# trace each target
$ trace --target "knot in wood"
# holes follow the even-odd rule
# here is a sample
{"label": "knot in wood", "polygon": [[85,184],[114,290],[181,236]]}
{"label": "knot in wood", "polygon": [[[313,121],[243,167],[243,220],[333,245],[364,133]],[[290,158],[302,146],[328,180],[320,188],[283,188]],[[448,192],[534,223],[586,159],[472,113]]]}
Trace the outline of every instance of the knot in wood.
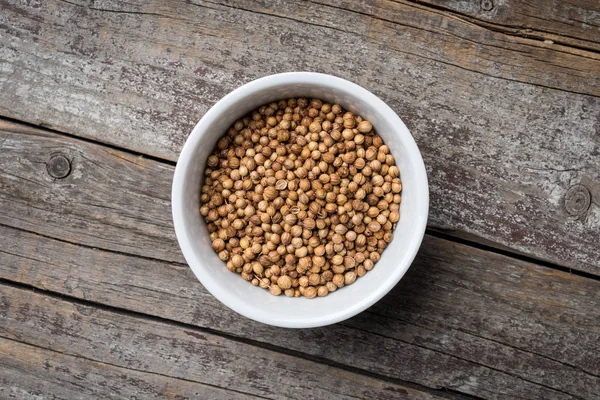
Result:
{"label": "knot in wood", "polygon": [[485,11],[491,11],[494,7],[493,1],[491,0],[481,0],[480,6],[481,4],[481,9]]}
{"label": "knot in wood", "polygon": [[61,179],[66,177],[71,173],[71,168],[70,161],[65,157],[61,155],[57,155],[51,157],[47,164],[47,170],[50,176],[57,179]]}
{"label": "knot in wood", "polygon": [[565,207],[567,212],[571,215],[575,216],[579,216],[583,215],[587,211],[590,206],[591,202],[591,195],[588,189],[584,185],[578,184],[569,188],[566,194],[565,199]]}

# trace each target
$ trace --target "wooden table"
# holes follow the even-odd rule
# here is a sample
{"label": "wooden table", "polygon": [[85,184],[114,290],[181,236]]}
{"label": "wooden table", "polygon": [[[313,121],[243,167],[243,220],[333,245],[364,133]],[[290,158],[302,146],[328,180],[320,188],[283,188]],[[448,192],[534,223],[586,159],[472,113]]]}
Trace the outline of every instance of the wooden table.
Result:
{"label": "wooden table", "polygon": [[[300,2],[235,0],[0,0],[0,398],[37,399],[148,398],[381,399],[411,398],[564,399],[600,399],[600,3],[596,0],[341,0]],[[428,231],[416,261],[400,284],[374,307],[343,323],[318,329],[296,330],[273,328],[240,317],[215,300],[192,275],[178,247],[171,222],[170,187],[177,156],[191,128],[216,101],[237,86],[264,75],[295,70],[322,71],[352,80],[379,95],[405,120],[423,153],[430,181],[431,209]]]}

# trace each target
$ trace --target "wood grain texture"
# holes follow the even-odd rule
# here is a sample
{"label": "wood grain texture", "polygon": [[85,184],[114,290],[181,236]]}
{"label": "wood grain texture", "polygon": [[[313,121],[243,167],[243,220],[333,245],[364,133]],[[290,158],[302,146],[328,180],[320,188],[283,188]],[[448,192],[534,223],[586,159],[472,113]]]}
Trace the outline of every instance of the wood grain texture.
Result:
{"label": "wood grain texture", "polygon": [[283,351],[291,351],[359,369],[392,379],[399,379],[438,389],[442,388],[491,399],[523,397],[528,399],[583,398],[595,399],[600,382],[600,282],[560,272],[428,236],[417,258],[407,275],[391,293],[367,311],[341,324],[317,329],[293,330],[270,327],[238,316],[214,299],[196,280],[188,267],[73,245],[6,227],[0,227],[0,237],[5,246],[0,252],[0,276],[4,279],[93,302],[126,309],[221,332]]}
{"label": "wood grain texture", "polygon": [[[107,398],[112,386],[121,382],[140,385],[151,395],[155,393],[166,398],[202,398],[325,399],[404,399],[411,398],[434,399],[443,397],[314,362],[283,354],[196,330],[192,330],[162,322],[138,318],[46,296],[25,290],[4,286],[0,295],[4,311],[0,317],[0,336],[10,340],[0,340],[0,368],[15,369],[24,364],[29,365],[28,374],[36,367],[43,379],[58,379],[68,382],[77,376],[81,385],[92,384],[86,389],[95,398]],[[60,397],[66,397],[63,389],[54,387]],[[137,392],[135,398],[147,398],[143,392]],[[120,379],[113,381],[110,375],[116,375]]]}
{"label": "wood grain texture", "polygon": [[134,370],[42,348],[6,339],[0,337],[0,398],[7,399],[38,400],[43,399],[85,400],[98,398],[109,399],[213,399],[218,400],[241,399],[245,400],[261,398],[258,397],[201,384],[192,381],[156,374]]}
{"label": "wood grain texture", "polygon": [[545,40],[551,40],[558,43],[585,48],[596,51],[600,51],[600,2],[593,0],[573,0],[569,1],[559,0],[407,0],[427,5],[432,5],[469,17],[478,22],[489,23],[491,28],[500,30],[505,33]]}
{"label": "wood grain texture", "polygon": [[[5,224],[72,242],[169,261],[184,262],[174,236],[170,208],[170,193],[174,166],[103,146],[0,120],[0,184],[4,188],[0,194],[0,214]],[[474,165],[463,172],[455,162],[448,160],[449,166],[430,171],[431,203],[431,219],[449,214],[450,222],[432,226],[455,229],[457,237],[474,225],[484,238],[493,232],[493,238],[506,237],[507,247],[524,251],[523,243],[538,254],[552,254],[555,258],[546,257],[560,264],[577,267],[595,274],[600,274],[600,249],[596,245],[600,240],[600,185],[595,187],[592,179],[582,181],[590,190],[593,201],[583,216],[571,216],[564,208],[562,194],[578,181],[579,172],[531,169],[529,181],[516,183],[522,176],[505,177],[489,175],[489,181],[480,180],[486,171],[483,165]],[[48,171],[48,161],[61,154],[70,160],[70,175],[61,179],[53,178]],[[470,182],[478,189],[468,195],[464,182]],[[594,156],[589,156],[589,172],[592,172]],[[473,213],[480,218],[472,221]]]}
{"label": "wood grain texture", "polygon": [[[314,70],[339,75],[361,84],[382,97],[407,122],[423,153],[431,181],[431,227],[473,235],[537,258],[598,274],[600,229],[599,185],[600,127],[600,100],[597,96],[600,62],[594,53],[510,37],[413,4],[384,2],[368,3],[345,1],[342,6],[311,3],[281,3],[229,2],[226,6],[212,3],[156,2],[82,2],[78,5],[56,0],[38,4],[2,0],[0,60],[0,114],[174,161],[193,124],[222,96],[242,83],[267,74],[293,70]],[[589,180],[592,204],[582,215],[572,216],[564,210],[564,198],[570,186]]]}
{"label": "wood grain texture", "polygon": [[[11,134],[0,134],[0,159],[1,173],[0,210],[1,222],[68,241],[170,261],[185,262],[175,239],[170,208],[170,189],[173,173],[173,166],[105,147],[76,140],[11,125],[18,132]],[[70,173],[62,179],[56,179],[49,173],[48,164],[54,157],[64,157],[70,162]]]}
{"label": "wood grain texture", "polygon": [[[598,87],[599,81],[588,74],[599,70],[600,54],[564,46],[551,46],[547,43],[511,36],[459,18],[454,14],[444,12],[407,1],[380,0],[372,2],[356,0],[311,0],[310,3],[319,7],[304,6],[298,3],[291,7],[286,2],[268,1],[227,0],[215,3],[250,11],[285,17],[308,24],[316,24],[346,32],[357,32],[364,37],[369,44],[385,44],[387,52],[405,52],[434,61],[459,67],[466,70],[505,79],[587,94],[598,95],[590,90],[577,89],[569,83],[576,75],[583,79],[577,86],[584,82],[592,87]],[[578,59],[585,60],[578,70],[574,71]]]}

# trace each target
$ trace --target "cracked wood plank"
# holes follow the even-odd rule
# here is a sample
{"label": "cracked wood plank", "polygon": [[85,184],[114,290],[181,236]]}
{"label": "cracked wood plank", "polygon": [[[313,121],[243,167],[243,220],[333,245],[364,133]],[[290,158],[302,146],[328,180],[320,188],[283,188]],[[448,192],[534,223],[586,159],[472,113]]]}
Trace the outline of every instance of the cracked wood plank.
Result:
{"label": "cracked wood plank", "polygon": [[[227,398],[298,399],[316,398],[357,399],[404,399],[409,398],[440,399],[445,397],[397,384],[387,382],[345,370],[233,340],[195,329],[93,307],[4,285],[0,294],[2,309],[0,323],[0,370],[6,369],[10,374],[0,376],[0,382],[7,381],[8,390],[31,392],[30,376],[40,375],[37,390],[45,386],[49,389],[44,395],[71,398],[68,394],[77,384],[87,386],[78,398],[95,398],[128,397],[126,392],[116,392],[123,383],[126,390],[137,390],[135,397],[223,399]],[[25,376],[14,374],[23,365],[27,367]]]}
{"label": "cracked wood plank", "polygon": [[0,337],[0,397],[8,399],[38,400],[47,398],[68,400],[101,398],[110,399],[179,399],[206,398],[218,400],[241,399],[246,400],[262,398],[201,384],[192,381],[134,370],[34,346]]}
{"label": "cracked wood plank", "polygon": [[[418,101],[426,86],[437,86],[439,101],[453,103],[451,94],[446,100],[443,81],[468,83],[477,80],[484,82],[483,88],[497,90],[495,77],[597,95],[600,56],[575,49],[554,50],[534,41],[519,42],[520,38],[513,38],[428,10],[401,3],[386,2],[364,9],[362,3],[344,2],[355,12],[316,3],[284,3],[226,2],[237,7],[233,9],[209,2],[195,4],[176,1],[165,4],[154,2],[126,3],[104,1],[89,9],[85,1],[77,3],[54,0],[37,7],[2,0],[4,13],[0,18],[0,27],[3,31],[1,81],[6,95],[0,109],[4,115],[175,160],[184,138],[203,111],[230,90],[252,78],[289,70],[316,70],[342,75],[390,98],[405,98]],[[401,94],[387,83],[389,79],[406,88]],[[312,37],[325,37],[337,46],[324,45]],[[247,31],[246,26],[264,26],[269,29]],[[281,8],[295,17],[285,17]]]}
{"label": "cracked wood plank", "polygon": [[2,279],[108,306],[121,308],[220,332],[271,348],[354,368],[391,379],[406,381],[436,389],[442,388],[490,399],[523,397],[528,399],[595,398],[600,374],[600,311],[599,307],[600,282],[428,236],[408,273],[385,298],[365,312],[343,323],[323,328],[294,330],[271,327],[240,317],[221,304],[199,284],[187,266],[110,252],[66,243],[0,225],[0,237],[4,245],[0,253],[0,275]]}
{"label": "cracked wood plank", "polygon": [[600,51],[600,3],[596,0],[572,0],[568,1],[560,0],[406,0],[426,5],[433,5],[460,15],[471,17],[477,23],[488,23],[490,27],[506,33],[544,40],[549,40],[559,43],[584,48],[595,51]]}
{"label": "cracked wood plank", "polygon": [[[365,2],[358,0],[310,0],[311,6],[295,3],[291,6],[283,1],[260,0],[256,1],[236,0],[220,1],[206,1],[200,4],[221,4],[227,7],[279,17],[362,36],[370,45],[385,44],[385,52],[407,52],[413,55],[489,76],[587,94],[598,95],[588,90],[566,88],[576,75],[591,87],[598,87],[598,78],[589,76],[599,70],[600,54],[566,46],[552,46],[542,41],[507,35],[480,24],[476,25],[455,15],[406,1],[383,0],[372,2]],[[551,82],[555,79],[562,80],[561,84]],[[576,65],[576,59],[582,60],[583,64]]]}
{"label": "cracked wood plank", "polygon": [[[0,114],[174,161],[191,127],[220,97],[244,82],[267,74],[292,70],[314,70],[331,73],[353,80],[378,94],[404,118],[423,152],[431,183],[431,226],[463,237],[469,235],[540,259],[594,273],[599,266],[600,210],[594,201],[584,215],[570,216],[562,206],[568,188],[585,180],[600,183],[600,100],[597,83],[600,74],[598,54],[510,37],[413,4],[378,2],[363,11],[357,2],[343,2],[349,10],[312,3],[285,3],[291,16],[281,15],[281,3],[228,2],[228,7],[214,3],[152,2],[94,2],[94,8],[53,0],[39,5],[2,0],[0,59]],[[169,251],[170,260],[178,257]]]}
{"label": "cracked wood plank", "polygon": [[[0,135],[4,140],[0,146],[0,188],[0,222],[68,241],[170,261],[185,262],[174,236],[170,206],[170,188],[174,169],[172,165],[151,160],[99,145],[55,135],[46,136],[45,132],[30,129],[21,125],[10,124],[15,136],[9,137],[4,130]],[[65,157],[70,162],[70,172],[65,178],[57,179],[49,174],[47,165],[51,158],[56,155]],[[9,126],[0,122],[0,130]]]}
{"label": "cracked wood plank", "polygon": [[[172,165],[99,145],[23,125],[0,120],[0,183],[4,189],[0,197],[0,214],[5,224],[72,242],[169,261],[185,262],[174,237],[170,212],[170,189],[173,172]],[[592,142],[572,143],[560,153],[546,157],[546,161],[577,162],[581,168],[565,169],[522,167],[516,172],[499,176],[488,169],[484,162],[498,152],[488,147],[490,153],[471,165],[460,165],[451,160],[430,172],[432,228],[452,229],[455,236],[467,236],[463,232],[483,232],[475,240],[483,238],[505,244],[507,248],[551,260],[556,263],[600,274],[600,250],[596,245],[600,240],[600,187],[593,155],[583,156]],[[591,201],[582,214],[570,215],[564,205],[565,197],[571,187],[580,183],[589,190]],[[64,155],[71,163],[71,173],[63,179],[55,179],[48,173],[47,163],[55,155]],[[472,149],[456,150],[462,154],[473,154],[473,148],[487,146],[481,139],[473,138]],[[526,151],[536,151],[541,158],[547,143],[540,143],[538,151],[529,147]],[[509,156],[514,160],[518,159],[519,144],[515,143],[514,152]]]}

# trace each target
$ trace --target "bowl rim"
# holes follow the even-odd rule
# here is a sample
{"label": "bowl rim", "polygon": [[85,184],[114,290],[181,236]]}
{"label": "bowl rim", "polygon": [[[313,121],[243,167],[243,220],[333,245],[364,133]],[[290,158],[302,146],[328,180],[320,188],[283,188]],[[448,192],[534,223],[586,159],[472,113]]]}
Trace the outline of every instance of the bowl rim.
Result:
{"label": "bowl rim", "polygon": [[[423,240],[426,228],[429,208],[429,191],[427,175],[422,156],[411,133],[398,115],[381,99],[366,89],[348,80],[332,75],[313,72],[287,72],[267,76],[251,81],[233,90],[218,101],[209,109],[195,126],[186,140],[178,158],[173,179],[171,199],[173,223],[178,243],[189,266],[202,285],[218,300],[232,310],[250,319],[270,325],[291,328],[308,328],[328,325],[345,320],[367,309],[386,295],[400,280],[413,262]],[[416,168],[413,172],[417,176],[416,180],[424,184],[420,187],[422,199],[425,203],[423,215],[418,216],[421,223],[413,227],[413,238],[407,252],[406,265],[398,270],[392,279],[386,279],[379,288],[350,306],[332,315],[307,319],[305,321],[263,318],[252,311],[252,307],[245,304],[241,305],[224,294],[216,281],[203,265],[197,265],[192,243],[186,229],[187,222],[183,210],[184,199],[183,191],[187,169],[191,166],[197,144],[208,127],[225,111],[235,103],[240,96],[246,97],[256,91],[293,84],[314,84],[317,83],[329,87],[339,87],[346,91],[350,90],[355,97],[359,97],[374,105],[379,114],[385,114],[385,118],[392,121],[399,131],[404,130],[408,135],[402,135],[402,142],[411,156]]]}

